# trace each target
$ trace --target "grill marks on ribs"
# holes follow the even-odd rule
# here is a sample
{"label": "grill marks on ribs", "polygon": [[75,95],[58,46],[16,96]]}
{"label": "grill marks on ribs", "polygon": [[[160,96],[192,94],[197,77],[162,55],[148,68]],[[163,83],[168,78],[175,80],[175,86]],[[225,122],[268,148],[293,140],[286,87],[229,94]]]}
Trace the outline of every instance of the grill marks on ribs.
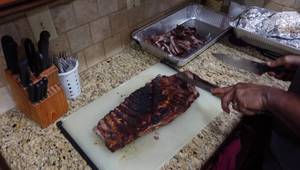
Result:
{"label": "grill marks on ribs", "polygon": [[104,140],[107,147],[113,152],[123,147],[137,138],[160,127],[169,123],[181,114],[185,112],[199,95],[194,85],[186,82],[179,78],[176,74],[168,77],[166,76],[158,76],[149,83],[134,92],[122,103],[113,110],[108,113],[105,117],[101,119],[95,129],[97,134]]}

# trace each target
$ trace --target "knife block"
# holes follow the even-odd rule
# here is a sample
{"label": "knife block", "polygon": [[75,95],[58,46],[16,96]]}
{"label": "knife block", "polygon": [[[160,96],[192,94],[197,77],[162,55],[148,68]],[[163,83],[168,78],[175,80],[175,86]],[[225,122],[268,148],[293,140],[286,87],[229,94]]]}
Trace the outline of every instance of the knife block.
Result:
{"label": "knife block", "polygon": [[43,128],[45,128],[56,121],[61,116],[68,111],[68,104],[66,98],[62,89],[59,84],[58,79],[58,71],[55,66],[51,66],[51,67],[45,70],[41,73],[39,77],[31,77],[32,83],[39,81],[43,77],[47,77],[48,81],[47,98],[44,99],[37,103],[31,103],[27,92],[25,88],[23,87],[18,79],[18,76],[11,74],[11,72],[5,69],[5,76],[8,83],[11,89],[12,96],[16,104],[17,108],[21,111],[28,117],[32,120],[39,124]]}

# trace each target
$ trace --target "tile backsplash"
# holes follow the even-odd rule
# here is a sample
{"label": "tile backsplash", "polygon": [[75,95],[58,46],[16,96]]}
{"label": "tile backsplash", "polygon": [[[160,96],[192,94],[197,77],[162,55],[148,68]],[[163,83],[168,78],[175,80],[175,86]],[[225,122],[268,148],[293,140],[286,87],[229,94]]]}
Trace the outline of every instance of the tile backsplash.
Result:
{"label": "tile backsplash", "polygon": [[[299,11],[300,9],[300,0],[231,0],[242,4],[259,6],[263,6],[270,9],[277,11],[287,11],[294,10]],[[223,0],[207,0],[205,1],[208,7],[219,10],[220,9],[223,2]],[[198,2],[202,0],[197,0]]]}
{"label": "tile backsplash", "polygon": [[287,11],[294,10],[299,11],[300,9],[300,0],[267,0],[266,4],[265,2],[265,7],[276,11]]}
{"label": "tile backsplash", "polygon": [[[82,71],[107,58],[121,51],[130,41],[130,33],[140,26],[162,15],[187,3],[192,0],[141,0],[140,6],[129,9],[127,9],[127,0],[71,0],[69,2],[55,6],[43,7],[39,10],[45,10],[49,9],[58,37],[50,41],[50,53],[53,54],[63,51],[71,52],[79,56],[80,62],[80,71]],[[12,36],[19,45],[22,38],[30,38],[35,42],[33,32],[25,13],[24,15],[1,25],[0,26],[0,37],[7,34]],[[6,84],[3,75],[3,71],[5,67],[3,60],[3,53],[0,46],[0,87],[4,87]],[[29,12],[33,14],[36,9]]]}

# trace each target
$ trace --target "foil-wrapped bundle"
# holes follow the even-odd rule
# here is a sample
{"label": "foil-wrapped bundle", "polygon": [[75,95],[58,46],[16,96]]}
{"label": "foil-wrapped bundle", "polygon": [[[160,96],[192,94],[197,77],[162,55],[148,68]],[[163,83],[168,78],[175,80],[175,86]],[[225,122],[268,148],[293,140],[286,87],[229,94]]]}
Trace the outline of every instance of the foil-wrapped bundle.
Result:
{"label": "foil-wrapped bundle", "polygon": [[250,8],[250,9],[234,21],[230,23],[231,26],[243,29],[249,32],[255,33],[260,35],[274,40],[286,45],[297,48],[300,48],[300,15],[298,12],[294,11],[274,12],[264,8]]}

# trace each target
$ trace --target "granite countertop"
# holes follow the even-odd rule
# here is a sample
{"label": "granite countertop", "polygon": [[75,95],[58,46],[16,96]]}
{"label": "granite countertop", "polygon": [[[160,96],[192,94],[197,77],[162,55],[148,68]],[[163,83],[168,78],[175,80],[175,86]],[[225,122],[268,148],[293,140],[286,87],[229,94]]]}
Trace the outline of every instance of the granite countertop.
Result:
{"label": "granite countertop", "polygon": [[[0,151],[7,162],[12,169],[91,169],[77,152],[65,138],[54,124],[42,130],[38,125],[28,119],[20,112],[16,109],[13,109],[0,116]],[[131,48],[127,48],[121,53],[96,65],[82,73],[81,72],[82,94],[74,101],[69,101],[70,111],[64,115],[64,117],[69,115],[81,107],[86,105],[100,96],[124,82],[159,61],[157,58],[152,56],[145,52]],[[218,42],[184,67],[183,70],[190,70],[197,74],[202,78],[212,83],[222,86],[232,85],[238,82],[250,82],[275,86],[282,88],[288,88],[288,83],[277,80],[266,75],[258,76],[244,71],[238,70],[219,61],[212,56],[211,52],[219,52],[237,55],[247,58],[254,56],[256,60],[265,59],[251,48],[239,48],[232,46],[225,42]],[[236,126],[240,119],[239,113],[221,113],[191,141],[183,148],[167,163],[161,169],[197,169],[203,165],[232,130]]]}

